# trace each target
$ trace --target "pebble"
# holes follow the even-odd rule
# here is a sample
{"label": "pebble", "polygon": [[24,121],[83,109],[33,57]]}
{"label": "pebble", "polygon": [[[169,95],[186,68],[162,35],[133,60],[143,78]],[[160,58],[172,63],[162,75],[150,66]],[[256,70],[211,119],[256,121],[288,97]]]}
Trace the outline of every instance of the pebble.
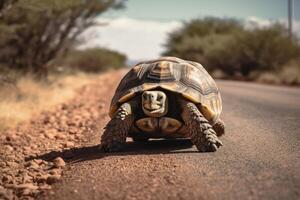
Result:
{"label": "pebble", "polygon": [[73,142],[69,141],[68,141],[64,143],[64,147],[68,147],[66,148],[70,147],[74,147],[75,145]]}
{"label": "pebble", "polygon": [[7,161],[5,162],[7,167],[8,165],[10,168],[14,168],[18,167],[18,163],[17,163],[13,161]]}
{"label": "pebble", "polygon": [[72,127],[73,128],[71,128],[68,130],[70,134],[77,134],[78,129],[77,131],[77,129]]}
{"label": "pebble", "polygon": [[66,163],[65,162],[61,157],[58,157],[54,159],[53,162],[55,167],[60,168],[61,167],[65,167]]}
{"label": "pebble", "polygon": [[39,166],[36,162],[32,161],[31,161],[27,163],[26,166],[31,169],[38,169],[39,167]]}
{"label": "pebble", "polygon": [[32,182],[33,178],[30,176],[26,174],[27,175],[23,175],[23,181],[21,182],[25,183],[29,183]]}
{"label": "pebble", "polygon": [[[95,120],[100,116],[107,117],[103,110],[100,114],[97,107],[101,109],[105,107],[106,102],[99,102],[98,95],[96,99],[91,100],[82,95],[83,99],[78,98],[70,103],[64,104],[53,112],[51,111],[46,111],[36,118],[32,119],[29,123],[24,123],[12,131],[7,131],[3,134],[0,134],[0,141],[3,146],[0,154],[5,156],[4,159],[0,159],[0,199],[5,198],[7,194],[11,194],[8,199],[33,199],[36,193],[42,192],[42,190],[50,190],[52,184],[60,180],[62,175],[63,169],[67,164],[62,158],[72,158],[75,154],[71,150],[66,152],[60,157],[48,162],[41,159],[34,159],[26,162],[26,158],[30,158],[39,157],[52,151],[56,151],[60,152],[63,148],[71,148],[87,140],[85,134],[93,134],[91,127],[95,124]],[[82,90],[86,94],[91,92],[92,87],[86,87],[86,91]],[[2,193],[4,191],[4,197]]]}
{"label": "pebble", "polygon": [[40,175],[35,178],[35,180],[39,183],[45,183],[47,180],[49,176],[48,174],[46,175]]}
{"label": "pebble", "polygon": [[41,190],[48,190],[52,189],[51,185],[46,184],[44,185],[40,185],[39,188]]}
{"label": "pebble", "polygon": [[48,161],[45,161],[41,159],[34,159],[33,161],[39,165],[44,164]]}
{"label": "pebble", "polygon": [[47,183],[49,184],[53,184],[57,182],[57,180],[58,182],[61,177],[61,175],[49,175],[47,179]]}
{"label": "pebble", "polygon": [[6,141],[9,142],[16,140],[18,137],[14,132],[13,134],[6,136]]}
{"label": "pebble", "polygon": [[14,185],[13,187],[17,189],[24,189],[37,190],[38,188],[38,186],[36,186],[32,183],[25,183],[27,184]]}
{"label": "pebble", "polygon": [[51,132],[47,132],[44,134],[46,138],[50,139],[54,139],[55,135],[54,136]]}
{"label": "pebble", "polygon": [[9,183],[11,183],[13,179],[14,178],[10,175],[3,175],[2,180],[2,182]]}
{"label": "pebble", "polygon": [[10,152],[14,150],[14,148],[10,145],[4,145],[4,150]]}
{"label": "pebble", "polygon": [[62,172],[62,170],[58,168],[53,168],[55,169],[51,169],[49,172],[50,175],[60,175]]}
{"label": "pebble", "polygon": [[59,133],[55,135],[55,138],[58,139],[65,139],[68,137],[63,133]]}

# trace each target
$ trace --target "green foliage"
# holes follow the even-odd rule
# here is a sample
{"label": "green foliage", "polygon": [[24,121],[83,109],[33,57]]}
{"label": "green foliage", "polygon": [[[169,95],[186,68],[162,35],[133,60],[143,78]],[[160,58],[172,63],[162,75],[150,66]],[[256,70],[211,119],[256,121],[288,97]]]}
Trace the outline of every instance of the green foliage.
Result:
{"label": "green foliage", "polygon": [[166,51],[163,55],[172,55],[196,61],[202,63],[209,71],[213,71],[217,69],[221,70],[231,77],[239,74],[247,77],[253,71],[277,71],[286,63],[290,60],[300,55],[300,47],[295,38],[289,38],[284,28],[280,24],[275,24],[267,28],[247,30],[237,21],[230,19],[207,18],[203,19],[197,19],[185,24],[183,28],[170,34],[166,46]]}
{"label": "green foliage", "polygon": [[115,69],[123,67],[126,65],[126,56],[122,54],[115,51],[110,50],[101,48],[95,48],[91,49],[87,49],[82,51],[78,50],[74,50],[69,52],[66,57],[66,58],[61,61],[61,65],[66,66],[70,69],[76,69],[81,71],[90,72],[98,72],[103,71],[109,69]]}
{"label": "green foliage", "polygon": [[[31,71],[39,75],[45,75],[57,57],[62,56],[74,43],[78,35],[88,27],[93,25],[93,19],[110,8],[117,8],[122,4],[117,0],[30,0],[14,1],[10,9],[2,9],[0,17],[0,64],[25,71]],[[4,8],[9,6],[2,6]]]}

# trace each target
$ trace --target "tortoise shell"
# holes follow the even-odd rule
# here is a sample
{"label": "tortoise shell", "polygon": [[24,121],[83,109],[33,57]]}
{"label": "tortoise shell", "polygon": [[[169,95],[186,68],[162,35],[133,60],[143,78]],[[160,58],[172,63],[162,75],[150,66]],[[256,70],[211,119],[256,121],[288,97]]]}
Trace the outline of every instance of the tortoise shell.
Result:
{"label": "tortoise shell", "polygon": [[119,106],[121,104],[142,93],[143,91],[150,90],[157,88],[161,88],[173,92],[180,94],[185,98],[195,103],[206,118],[213,124],[217,121],[222,109],[221,97],[219,91],[215,82],[201,64],[194,62],[181,59],[174,57],[162,57],[158,59],[139,63],[132,68],[124,77],[119,84],[111,103],[110,108],[110,116],[112,117]]}

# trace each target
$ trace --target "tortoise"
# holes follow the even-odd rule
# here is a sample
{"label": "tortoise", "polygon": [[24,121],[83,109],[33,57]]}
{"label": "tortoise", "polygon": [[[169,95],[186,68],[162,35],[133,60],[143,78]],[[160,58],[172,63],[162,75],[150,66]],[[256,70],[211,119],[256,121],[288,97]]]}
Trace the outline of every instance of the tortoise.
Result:
{"label": "tortoise", "polygon": [[103,134],[101,138],[101,148],[107,152],[113,152],[122,150],[126,142],[126,138],[130,137],[137,142],[144,142],[151,138],[189,138],[199,151],[203,152],[208,151],[212,152],[217,150],[222,144],[218,137],[225,133],[225,129],[224,122],[219,118],[222,108],[222,103],[220,93],[215,82],[202,65],[196,62],[185,60],[175,57],[162,57],[158,59],[139,63],[132,68],[123,78],[120,83],[111,102],[109,113],[111,119],[106,126]]}

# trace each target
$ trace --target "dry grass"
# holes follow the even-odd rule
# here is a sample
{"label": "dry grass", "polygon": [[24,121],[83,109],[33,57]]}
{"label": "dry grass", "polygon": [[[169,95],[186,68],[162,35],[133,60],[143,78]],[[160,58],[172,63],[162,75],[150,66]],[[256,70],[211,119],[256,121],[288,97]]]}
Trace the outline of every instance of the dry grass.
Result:
{"label": "dry grass", "polygon": [[283,67],[279,75],[280,79],[281,79],[283,84],[294,85],[300,85],[300,58],[293,60],[288,63],[284,66]]}
{"label": "dry grass", "polygon": [[273,84],[295,85],[300,85],[300,58],[298,59],[292,60],[282,67],[282,69],[277,72],[266,72],[258,74],[255,80],[259,82]]}
{"label": "dry grass", "polygon": [[34,115],[46,110],[50,110],[56,105],[66,101],[75,96],[76,90],[84,85],[89,83],[97,77],[94,75],[89,75],[78,73],[79,74],[55,77],[50,76],[48,82],[38,82],[29,76],[22,78],[17,82],[15,86],[11,84],[7,84],[0,87],[0,132],[8,128],[14,127],[21,122],[27,121]]}
{"label": "dry grass", "polygon": [[257,76],[256,81],[261,83],[274,84],[280,84],[281,82],[280,77],[279,79],[278,73],[270,72],[265,72],[261,73]]}

